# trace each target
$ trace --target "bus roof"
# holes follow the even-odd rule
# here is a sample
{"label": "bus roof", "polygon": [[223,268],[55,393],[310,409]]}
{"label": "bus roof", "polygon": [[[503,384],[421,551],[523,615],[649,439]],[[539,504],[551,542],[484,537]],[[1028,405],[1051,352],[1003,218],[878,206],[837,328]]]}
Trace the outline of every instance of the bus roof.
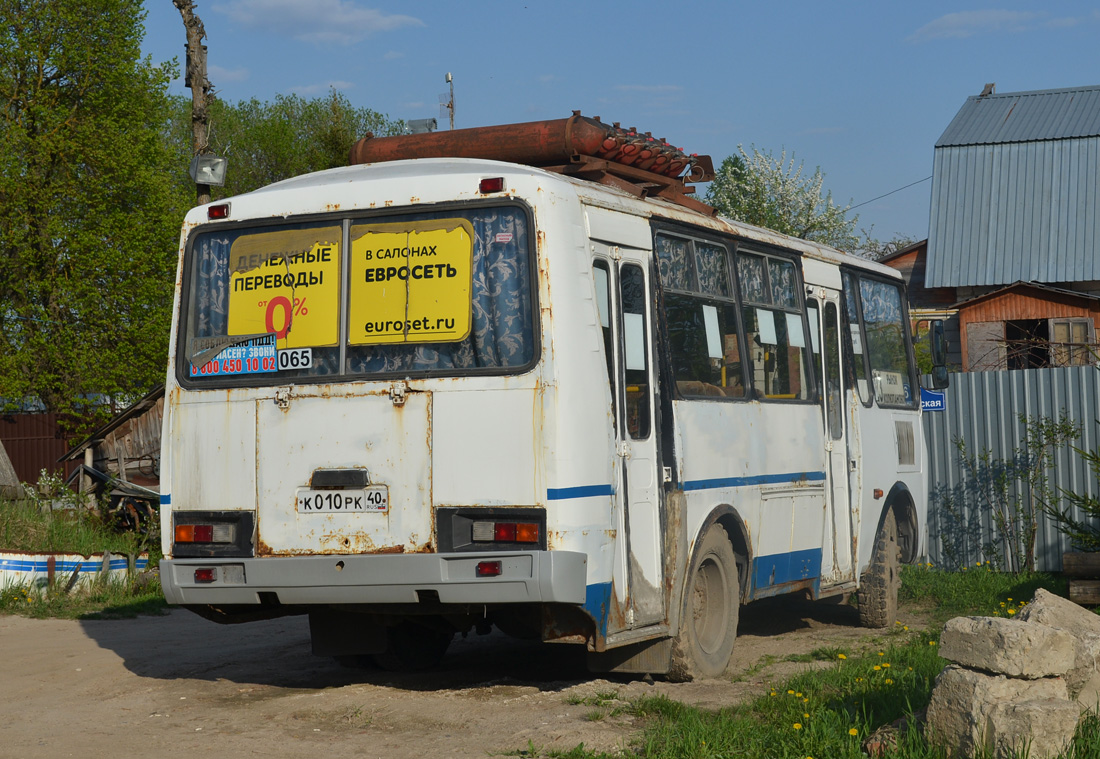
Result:
{"label": "bus roof", "polygon": [[[809,257],[835,264],[848,264],[892,278],[900,277],[897,270],[867,259],[847,254],[823,244],[793,237],[719,216],[711,216],[657,197],[640,197],[618,188],[530,166],[487,159],[455,158],[422,158],[342,167],[292,177],[241,195],[215,201],[209,205],[232,204],[232,220],[267,218],[301,214],[362,210],[484,198],[476,184],[464,182],[467,177],[503,176],[507,178],[536,177],[540,186],[556,186],[559,192],[575,195],[583,204],[643,217],[662,219],[708,229],[745,240],[792,250]],[[206,223],[208,206],[200,206],[189,211],[187,221],[192,224]],[[454,180],[426,186],[420,179],[426,176]],[[386,184],[386,192],[382,194],[371,190]]]}

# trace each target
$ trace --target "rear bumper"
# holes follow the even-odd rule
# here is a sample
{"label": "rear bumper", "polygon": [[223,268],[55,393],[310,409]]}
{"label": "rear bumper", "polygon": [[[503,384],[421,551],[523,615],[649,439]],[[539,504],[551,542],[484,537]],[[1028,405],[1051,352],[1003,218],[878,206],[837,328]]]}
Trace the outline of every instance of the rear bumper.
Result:
{"label": "rear bumper", "polygon": [[[586,592],[587,558],[584,553],[560,551],[531,551],[499,553],[347,555],[301,556],[236,559],[165,559],[160,562],[161,584],[169,604],[261,604],[260,593],[274,594],[282,605],[351,604],[416,604],[421,600],[420,591],[434,591],[443,604],[484,604],[552,602],[584,604]],[[486,560],[501,560],[503,569],[499,577],[476,577],[476,564]],[[195,583],[195,569],[214,568],[214,582]],[[276,600],[267,594],[264,603]]]}

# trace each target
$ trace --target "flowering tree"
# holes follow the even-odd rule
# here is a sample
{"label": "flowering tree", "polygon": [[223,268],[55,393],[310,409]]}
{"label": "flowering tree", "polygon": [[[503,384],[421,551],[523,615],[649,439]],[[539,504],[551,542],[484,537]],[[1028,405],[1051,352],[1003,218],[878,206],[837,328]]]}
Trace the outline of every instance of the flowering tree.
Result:
{"label": "flowering tree", "polygon": [[748,152],[739,144],[738,154],[727,157],[722,163],[706,194],[707,201],[723,215],[738,221],[770,229],[792,236],[824,243],[848,252],[862,248],[862,241],[856,230],[858,216],[849,216],[850,205],[842,207],[833,202],[831,191],[823,194],[823,174],[819,167],[810,175],[805,175],[801,161],[796,164],[793,152],[789,158],[785,150],[777,158],[752,146]]}

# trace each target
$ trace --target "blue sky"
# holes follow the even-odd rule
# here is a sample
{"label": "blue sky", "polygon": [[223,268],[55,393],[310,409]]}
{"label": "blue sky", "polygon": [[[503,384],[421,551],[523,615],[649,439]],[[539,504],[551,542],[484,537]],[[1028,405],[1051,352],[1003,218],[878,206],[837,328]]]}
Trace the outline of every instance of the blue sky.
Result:
{"label": "blue sky", "polygon": [[[995,82],[999,93],[1100,84],[1100,9],[1088,2],[885,2],[659,3],[642,0],[630,3],[492,1],[395,3],[373,0],[200,0],[197,10],[206,27],[211,80],[222,99],[271,99],[277,94],[323,95],[333,86],[355,103],[401,119],[437,117],[447,71],[454,75],[457,128],[565,117],[573,110],[651,132],[691,152],[712,154],[716,166],[740,144],[775,153],[790,152],[811,171],[820,165],[836,202],[860,204],[914,182],[919,184],[857,208],[860,226],[881,240],[900,235],[920,239],[927,235],[930,181],[934,144],[967,97],[978,94],[986,82]],[[147,0],[145,52],[158,62],[182,55],[185,38],[181,19],[170,0]],[[186,93],[179,79],[172,91]]]}

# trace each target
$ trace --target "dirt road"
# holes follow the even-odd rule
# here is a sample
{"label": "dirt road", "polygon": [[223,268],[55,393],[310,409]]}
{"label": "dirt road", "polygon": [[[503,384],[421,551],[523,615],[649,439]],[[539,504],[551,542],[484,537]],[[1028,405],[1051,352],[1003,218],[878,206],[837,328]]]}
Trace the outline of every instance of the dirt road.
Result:
{"label": "dirt road", "polygon": [[[635,676],[600,680],[586,672],[580,646],[528,644],[495,634],[456,640],[438,672],[413,675],[350,669],[311,655],[307,621],[300,617],[234,626],[220,626],[183,611],[135,620],[81,622],[0,617],[0,756],[5,757],[268,757],[477,757],[518,751],[529,745],[564,750],[583,742],[588,748],[608,750],[627,745],[639,729],[627,715],[593,719],[594,705],[578,702],[597,694],[617,693],[622,700],[660,692],[680,701],[715,708],[736,703],[810,664],[789,661],[789,656],[827,645],[855,650],[883,636],[859,628],[851,607],[781,600],[756,603],[742,609],[734,666],[725,679],[683,684],[649,683]],[[902,615],[907,625],[920,626],[920,618]]]}

